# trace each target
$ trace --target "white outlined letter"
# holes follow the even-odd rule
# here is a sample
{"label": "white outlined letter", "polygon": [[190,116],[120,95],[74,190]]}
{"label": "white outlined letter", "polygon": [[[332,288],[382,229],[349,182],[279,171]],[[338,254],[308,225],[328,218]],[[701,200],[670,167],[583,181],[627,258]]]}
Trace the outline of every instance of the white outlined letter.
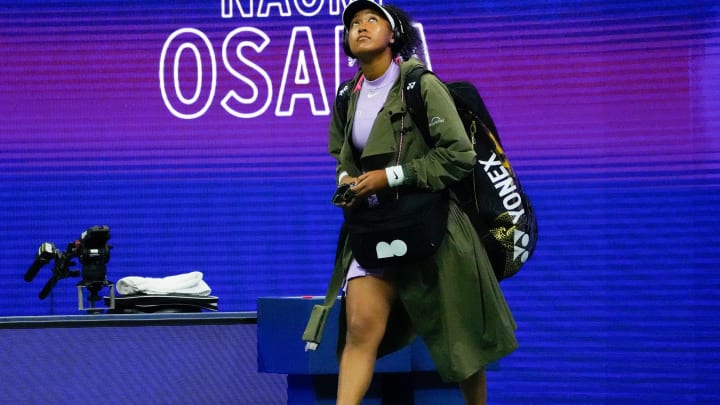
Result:
{"label": "white outlined letter", "polygon": [[253,0],[247,0],[249,4],[247,8],[243,8],[242,4],[245,0],[221,0],[221,18],[232,18],[234,14],[233,13],[233,2],[237,7],[240,12],[240,16],[243,18],[248,18],[253,17]]}
{"label": "white outlined letter", "polygon": [[[297,99],[309,99],[313,116],[328,115],[330,111],[318,59],[311,32],[310,27],[294,27],[292,33],[282,77],[275,114],[279,116],[292,116]],[[293,83],[288,84],[288,78],[292,68],[294,79]],[[291,95],[289,101],[285,100],[286,88]],[[314,69],[310,69],[308,65],[311,61]],[[322,98],[318,103],[316,97]]]}
{"label": "white outlined letter", "polygon": [[287,17],[291,16],[291,11],[290,6],[287,0],[268,0],[267,2],[264,0],[259,0],[258,8],[257,13],[257,17],[268,17],[270,13],[270,8],[274,7],[278,8],[281,17]]}
{"label": "white outlined letter", "polygon": [[[264,32],[252,27],[240,27],[229,33],[223,43],[222,51],[223,63],[229,72],[249,87],[252,95],[248,97],[242,97],[234,90],[229,91],[227,95],[222,99],[221,104],[226,111],[237,118],[254,118],[264,113],[268,108],[271,102],[273,92],[271,80],[266,71],[243,55],[243,48],[250,48],[259,55],[270,43],[270,39]],[[265,84],[264,91],[260,91],[255,83],[247,76],[241,73],[232,66],[228,50],[231,40],[240,40],[235,49],[235,55],[240,62],[261,76]],[[249,112],[243,112],[243,106],[253,106],[258,100],[260,94],[264,95],[265,99],[262,105]],[[238,106],[233,107],[231,101]]]}
{"label": "white outlined letter", "polygon": [[[204,33],[194,28],[181,28],[172,33],[164,43],[161,53],[159,67],[159,82],[163,101],[168,110],[175,116],[182,119],[193,119],[203,115],[207,111],[211,104],[215,93],[217,77],[217,70],[214,52],[210,41]],[[181,59],[187,59],[188,52],[195,65],[195,83],[194,90],[190,98],[185,97],[181,87]],[[211,64],[209,92],[202,106],[198,107],[201,102],[201,97],[205,83],[203,60],[209,60]],[[172,85],[175,97],[171,99],[166,88],[166,70],[170,70],[165,63],[172,61],[171,67]],[[191,37],[187,39],[178,39],[180,45],[174,46],[173,42],[182,35]],[[171,56],[167,54],[172,45],[174,49]],[[202,40],[198,44],[197,39]]]}

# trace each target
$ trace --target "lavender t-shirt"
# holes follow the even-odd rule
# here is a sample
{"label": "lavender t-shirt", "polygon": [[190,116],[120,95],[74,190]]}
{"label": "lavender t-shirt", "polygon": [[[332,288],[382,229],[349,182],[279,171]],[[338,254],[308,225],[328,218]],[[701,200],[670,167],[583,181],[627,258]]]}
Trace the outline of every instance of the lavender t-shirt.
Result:
{"label": "lavender t-shirt", "polygon": [[359,150],[363,150],[366,145],[373,124],[386,99],[390,89],[399,76],[399,67],[396,63],[392,62],[384,74],[375,80],[363,80],[356,108],[352,131],[352,140],[355,147]]}

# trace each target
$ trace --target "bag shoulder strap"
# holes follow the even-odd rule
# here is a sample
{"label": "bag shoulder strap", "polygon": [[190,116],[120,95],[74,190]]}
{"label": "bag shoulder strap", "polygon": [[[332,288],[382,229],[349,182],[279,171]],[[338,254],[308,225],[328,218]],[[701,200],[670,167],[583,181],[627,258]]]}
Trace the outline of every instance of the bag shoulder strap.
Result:
{"label": "bag shoulder strap", "polygon": [[344,224],[340,230],[337,244],[334,269],[326,293],[323,304],[314,305],[309,319],[301,339],[306,342],[305,351],[315,351],[319,345],[321,341],[327,318],[339,294],[346,277],[345,271],[338,271],[338,262],[342,257],[342,247],[347,237],[347,230]]}

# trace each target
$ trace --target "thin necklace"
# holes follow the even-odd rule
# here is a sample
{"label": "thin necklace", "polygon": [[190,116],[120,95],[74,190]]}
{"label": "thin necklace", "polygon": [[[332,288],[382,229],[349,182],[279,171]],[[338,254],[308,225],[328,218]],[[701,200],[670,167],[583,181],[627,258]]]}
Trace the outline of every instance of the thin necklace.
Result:
{"label": "thin necklace", "polygon": [[[388,83],[387,83],[380,86],[375,87],[369,86],[367,86],[367,90],[369,92],[367,93],[368,97],[372,97],[381,90],[385,88],[390,84]],[[368,84],[366,80],[365,84]]]}
{"label": "thin necklace", "polygon": [[387,76],[393,73],[389,73],[394,70],[398,70],[395,65],[391,61],[391,64],[388,68],[380,77],[373,81],[367,80],[363,80],[363,86],[367,92],[367,97],[371,98],[382,91],[384,91],[383,89],[393,84],[394,80],[389,80],[391,79]]}

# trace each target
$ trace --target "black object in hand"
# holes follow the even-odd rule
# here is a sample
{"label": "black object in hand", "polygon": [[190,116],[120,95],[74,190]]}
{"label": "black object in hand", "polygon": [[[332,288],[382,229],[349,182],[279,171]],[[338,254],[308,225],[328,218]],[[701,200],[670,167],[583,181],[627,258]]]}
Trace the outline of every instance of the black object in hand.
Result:
{"label": "black object in hand", "polygon": [[338,186],[334,194],[333,194],[331,202],[336,205],[343,203],[347,203],[351,201],[355,196],[355,192],[351,189],[356,183],[343,183]]}

